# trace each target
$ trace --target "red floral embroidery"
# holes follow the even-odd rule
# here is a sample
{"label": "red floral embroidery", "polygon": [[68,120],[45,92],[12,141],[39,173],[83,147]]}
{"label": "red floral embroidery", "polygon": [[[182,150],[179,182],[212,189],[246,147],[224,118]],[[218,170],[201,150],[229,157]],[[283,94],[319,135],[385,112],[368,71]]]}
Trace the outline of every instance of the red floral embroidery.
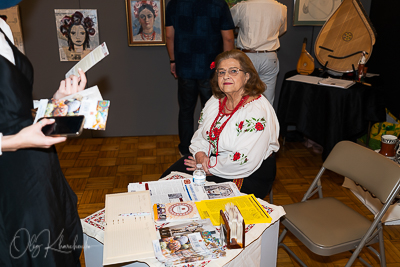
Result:
{"label": "red floral embroidery", "polygon": [[258,131],[262,131],[264,128],[263,124],[259,122],[257,122],[255,126],[256,130]]}
{"label": "red floral embroidery", "polygon": [[235,125],[236,125],[237,136],[238,136],[242,133],[258,132],[261,131],[265,130],[265,127],[266,121],[263,117],[259,118],[255,118],[253,117],[249,119],[245,119],[244,121],[237,122]]}
{"label": "red floral embroidery", "polygon": [[233,161],[238,161],[236,160],[240,159],[241,154],[238,152],[236,152],[233,157]]}
{"label": "red floral embroidery", "polygon": [[212,136],[211,140],[215,140],[215,138],[218,138],[221,132],[222,131],[218,128],[214,128],[213,131],[213,138]]}

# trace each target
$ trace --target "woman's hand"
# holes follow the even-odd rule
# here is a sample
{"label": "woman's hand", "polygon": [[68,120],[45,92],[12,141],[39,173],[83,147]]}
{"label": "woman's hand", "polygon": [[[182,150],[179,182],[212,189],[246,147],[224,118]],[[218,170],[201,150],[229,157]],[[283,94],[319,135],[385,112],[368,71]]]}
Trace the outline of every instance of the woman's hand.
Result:
{"label": "woman's hand", "polygon": [[187,168],[185,169],[189,171],[194,171],[196,167],[196,163],[195,159],[191,156],[189,156],[188,159],[185,159],[184,162],[185,165],[189,167]]}
{"label": "woman's hand", "polygon": [[186,161],[185,159],[185,165],[191,167],[186,169],[188,170],[191,171],[194,171],[196,167],[196,164],[202,164],[203,169],[207,175],[211,175],[211,174],[208,169],[208,167],[209,157],[203,152],[197,152],[195,155],[196,160],[192,157],[190,155]]}
{"label": "woman's hand", "polygon": [[171,63],[170,66],[171,74],[175,77],[173,78],[178,78],[176,71],[176,64],[175,63]]}
{"label": "woman's hand", "polygon": [[59,88],[53,96],[54,99],[60,99],[62,98],[81,91],[85,89],[87,80],[84,72],[80,69],[78,69],[78,70],[80,77],[79,77],[72,75],[64,80],[61,81],[60,84]]}
{"label": "woman's hand", "polygon": [[35,124],[25,127],[21,131],[14,135],[4,136],[2,140],[2,151],[15,151],[19,149],[26,148],[48,148],[53,145],[65,141],[67,137],[50,137],[43,135],[42,128],[46,125],[54,123],[54,120],[46,119],[42,119],[41,121]]}

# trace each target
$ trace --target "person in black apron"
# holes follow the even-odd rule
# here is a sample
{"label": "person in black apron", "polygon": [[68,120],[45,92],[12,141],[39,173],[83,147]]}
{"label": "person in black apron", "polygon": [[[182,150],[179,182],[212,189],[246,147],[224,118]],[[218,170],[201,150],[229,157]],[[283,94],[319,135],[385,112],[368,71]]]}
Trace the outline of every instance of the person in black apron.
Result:
{"label": "person in black apron", "polygon": [[[79,258],[83,247],[83,237],[81,225],[77,210],[77,198],[67,182],[61,170],[57,154],[53,144],[65,141],[65,138],[44,137],[40,129],[45,125],[53,122],[48,120],[32,125],[33,121],[31,110],[33,104],[32,95],[33,70],[30,62],[12,43],[9,29],[0,17],[0,130],[1,134],[0,151],[0,266],[80,266]],[[80,71],[81,80],[74,76],[71,83],[69,78],[62,82],[59,89],[54,96],[58,98],[85,89],[86,79],[84,73]],[[20,1],[1,0],[0,9],[11,7]]]}

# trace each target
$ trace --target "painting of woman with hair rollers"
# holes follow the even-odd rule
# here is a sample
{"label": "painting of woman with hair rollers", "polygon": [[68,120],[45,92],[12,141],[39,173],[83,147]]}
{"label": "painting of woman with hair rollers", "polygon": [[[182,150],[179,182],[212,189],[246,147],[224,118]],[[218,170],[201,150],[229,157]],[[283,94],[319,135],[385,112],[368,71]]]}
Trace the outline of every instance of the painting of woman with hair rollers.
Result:
{"label": "painting of woman with hair rollers", "polygon": [[56,23],[60,57],[60,61],[79,61],[83,58],[99,45],[98,27],[97,18],[97,10],[71,10],[59,9],[55,11]]}

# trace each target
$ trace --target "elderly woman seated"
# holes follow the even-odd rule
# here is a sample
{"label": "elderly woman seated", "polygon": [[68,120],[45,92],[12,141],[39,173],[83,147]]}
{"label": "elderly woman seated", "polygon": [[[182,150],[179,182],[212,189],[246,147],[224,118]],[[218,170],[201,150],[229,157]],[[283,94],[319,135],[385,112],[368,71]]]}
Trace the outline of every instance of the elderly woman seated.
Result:
{"label": "elderly woman seated", "polygon": [[233,181],[237,184],[240,191],[249,194],[255,194],[256,197],[263,198],[270,192],[276,173],[275,153],[279,148],[278,136],[279,132],[279,124],[273,108],[263,94],[265,90],[265,85],[260,79],[250,59],[242,52],[236,49],[219,54],[215,60],[216,72],[211,81],[213,95],[202,110],[199,122],[199,127],[191,141],[190,151],[193,156],[186,155],[171,166],[161,177],[167,176],[171,171],[179,171],[191,174],[197,164],[201,163],[207,175],[207,181],[222,182]]}

